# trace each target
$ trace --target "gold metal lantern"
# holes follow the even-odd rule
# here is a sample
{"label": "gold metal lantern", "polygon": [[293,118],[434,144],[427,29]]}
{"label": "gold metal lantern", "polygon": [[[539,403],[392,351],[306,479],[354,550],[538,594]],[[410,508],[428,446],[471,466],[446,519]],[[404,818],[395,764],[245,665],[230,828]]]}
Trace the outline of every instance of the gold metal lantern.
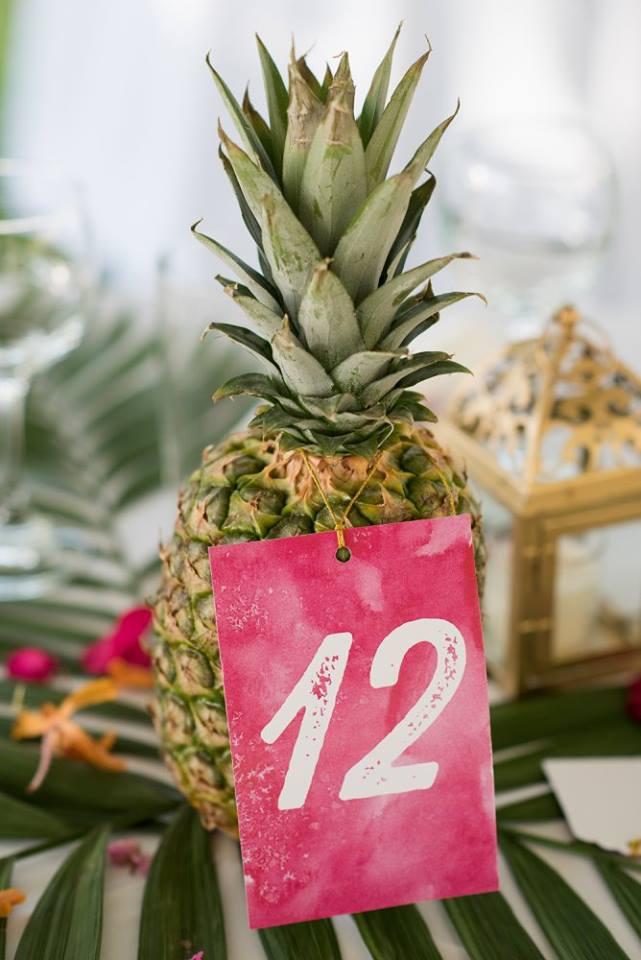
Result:
{"label": "gold metal lantern", "polygon": [[485,617],[486,646],[490,670],[511,694],[561,686],[641,667],[641,378],[615,357],[600,331],[585,322],[572,307],[564,307],[554,316],[540,337],[511,344],[455,398],[444,426],[450,445],[463,455],[482,500],[488,540],[488,576]]}

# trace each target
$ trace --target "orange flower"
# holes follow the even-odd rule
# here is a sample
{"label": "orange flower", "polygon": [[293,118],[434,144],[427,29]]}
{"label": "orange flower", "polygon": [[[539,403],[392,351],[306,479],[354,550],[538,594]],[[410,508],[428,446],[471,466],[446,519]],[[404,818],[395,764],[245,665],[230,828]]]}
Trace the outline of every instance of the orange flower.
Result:
{"label": "orange flower", "polygon": [[132,688],[149,689],[153,688],[153,675],[150,669],[140,666],[131,664],[121,658],[113,658],[107,666],[107,671],[114,682],[119,688]]}
{"label": "orange flower", "polygon": [[15,907],[26,900],[26,896],[24,892],[15,888],[8,888],[6,889],[0,889],[0,919],[7,918]]}
{"label": "orange flower", "polygon": [[633,857],[641,857],[641,837],[629,841],[628,842],[629,855]]}
{"label": "orange flower", "polygon": [[12,738],[18,740],[42,737],[40,761],[36,773],[27,788],[27,793],[37,790],[44,780],[54,757],[64,756],[85,761],[95,767],[116,772],[124,769],[124,761],[110,753],[115,741],[115,733],[106,733],[97,741],[70,719],[75,712],[84,708],[117,699],[118,687],[112,679],[103,678],[86,684],[64,698],[58,706],[46,702],[38,711],[21,711],[17,717],[12,732]]}

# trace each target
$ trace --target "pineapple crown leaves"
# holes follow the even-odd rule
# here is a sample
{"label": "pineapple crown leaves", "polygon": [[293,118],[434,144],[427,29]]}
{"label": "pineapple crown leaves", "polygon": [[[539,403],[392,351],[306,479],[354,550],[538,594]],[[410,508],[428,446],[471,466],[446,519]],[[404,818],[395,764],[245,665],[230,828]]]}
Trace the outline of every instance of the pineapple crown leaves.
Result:
{"label": "pineapple crown leaves", "polygon": [[393,433],[396,423],[435,419],[412,386],[437,375],[468,371],[441,351],[409,353],[410,343],[438,320],[444,308],[474,294],[468,292],[434,293],[431,279],[454,259],[471,257],[468,252],[454,253],[405,269],[407,257],[436,182],[426,167],[459,107],[424,139],[403,169],[388,177],[391,159],[431,47],[411,65],[389,97],[392,60],[400,29],[400,25],[373,77],[358,116],[354,110],[354,86],[347,52],[341,54],[334,72],[328,66],[321,81],[292,47],[286,83],[264,43],[257,38],[268,116],[264,117],[254,106],[247,91],[239,104],[207,55],[207,64],[241,142],[232,141],[219,122],[220,157],[258,254],[258,270],[193,225],[193,234],[219,257],[235,278],[216,277],[246,316],[247,326],[215,322],[207,328],[237,341],[260,358],[267,371],[238,376],[218,389],[214,399],[245,394],[264,400],[252,424],[281,435],[282,444],[328,455],[352,453],[371,455]]}

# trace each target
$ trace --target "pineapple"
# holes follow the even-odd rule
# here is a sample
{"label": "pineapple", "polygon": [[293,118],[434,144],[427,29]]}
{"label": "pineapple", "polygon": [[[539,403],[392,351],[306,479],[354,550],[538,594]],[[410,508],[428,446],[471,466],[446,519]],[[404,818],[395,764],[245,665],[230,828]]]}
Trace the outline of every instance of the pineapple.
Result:
{"label": "pineapple", "polygon": [[217,278],[247,318],[248,326],[214,322],[210,326],[258,355],[265,370],[238,376],[221,386],[214,398],[250,395],[262,401],[248,429],[204,450],[202,462],[181,492],[174,536],[162,551],[163,578],[155,603],[154,665],[156,681],[154,716],[167,764],[206,827],[237,833],[237,820],[227,724],[207,552],[210,545],[300,535],[331,529],[362,486],[348,519],[350,525],[379,524],[467,512],[472,515],[479,576],[483,569],[483,547],[478,510],[464,478],[424,424],[436,419],[413,386],[434,376],[465,370],[442,351],[408,352],[409,343],[438,320],[440,311],[471,293],[434,294],[431,278],[462,252],[405,269],[405,262],[435,182],[425,169],[455,113],[432,131],[399,173],[386,177],[397,140],[429,50],[408,69],[388,101],[388,83],[397,33],[373,78],[357,120],[354,111],[354,88],[347,53],[319,82],[303,58],[292,53],[287,87],[265,46],[258,40],[270,123],[259,114],[246,94],[241,106],[208,60],[213,77],[242,141],[242,148],[220,127],[220,157],[257,250],[259,271],[193,226],[198,239],[215,252],[236,279]]}

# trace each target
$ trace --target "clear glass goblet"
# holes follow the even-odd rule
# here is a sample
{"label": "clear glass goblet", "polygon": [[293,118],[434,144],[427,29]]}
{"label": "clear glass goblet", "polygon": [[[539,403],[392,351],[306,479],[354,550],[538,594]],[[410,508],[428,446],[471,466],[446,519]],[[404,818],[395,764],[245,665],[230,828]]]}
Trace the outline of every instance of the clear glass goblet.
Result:
{"label": "clear glass goblet", "polygon": [[617,192],[613,164],[605,148],[581,121],[539,117],[509,117],[480,129],[467,130],[453,143],[441,181],[441,198],[446,229],[454,249],[469,249],[478,256],[475,280],[490,302],[508,320],[508,335],[514,339],[537,334],[549,315],[565,302],[581,302],[594,286],[615,224]]}
{"label": "clear glass goblet", "polygon": [[22,599],[43,594],[57,581],[59,562],[55,531],[49,520],[32,510],[23,476],[24,418],[26,397],[33,377],[73,349],[81,338],[85,322],[88,285],[86,229],[76,189],[72,185],[34,167],[12,160],[0,160],[0,600]]}

